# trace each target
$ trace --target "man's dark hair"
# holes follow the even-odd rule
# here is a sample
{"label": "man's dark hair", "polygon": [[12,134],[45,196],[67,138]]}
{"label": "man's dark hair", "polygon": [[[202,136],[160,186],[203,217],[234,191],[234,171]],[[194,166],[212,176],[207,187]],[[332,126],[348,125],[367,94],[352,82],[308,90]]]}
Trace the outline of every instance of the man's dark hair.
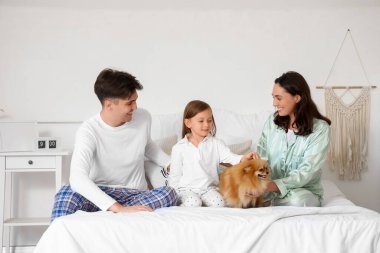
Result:
{"label": "man's dark hair", "polygon": [[97,78],[94,86],[94,90],[99,100],[103,104],[105,99],[123,98],[122,99],[128,98],[137,90],[143,89],[143,87],[136,78],[132,75],[126,72],[119,71],[111,69],[105,69],[100,72]]}

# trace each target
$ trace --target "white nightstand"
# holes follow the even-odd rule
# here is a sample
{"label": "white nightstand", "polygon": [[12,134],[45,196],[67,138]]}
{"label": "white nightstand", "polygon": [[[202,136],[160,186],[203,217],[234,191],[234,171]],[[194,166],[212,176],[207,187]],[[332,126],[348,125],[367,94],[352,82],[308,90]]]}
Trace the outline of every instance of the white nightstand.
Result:
{"label": "white nightstand", "polygon": [[[50,223],[50,217],[20,218],[19,217],[15,218],[11,217],[7,219],[4,219],[5,201],[5,196],[10,193],[10,199],[12,202],[12,188],[11,192],[7,192],[6,185],[6,173],[25,172],[55,172],[55,178],[56,192],[60,189],[62,182],[62,157],[71,154],[67,151],[55,152],[45,151],[47,152],[0,152],[0,227],[0,252],[2,252],[3,246],[3,231],[7,228],[18,226],[48,226]],[[9,235],[4,244],[6,248],[9,252]]]}

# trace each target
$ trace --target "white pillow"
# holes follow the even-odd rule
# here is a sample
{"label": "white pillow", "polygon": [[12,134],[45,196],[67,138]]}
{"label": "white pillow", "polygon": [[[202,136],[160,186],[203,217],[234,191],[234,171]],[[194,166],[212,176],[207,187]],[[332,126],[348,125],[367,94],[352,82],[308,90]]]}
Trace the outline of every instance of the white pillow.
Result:
{"label": "white pillow", "polygon": [[182,126],[182,113],[173,113],[175,114],[170,114],[152,115],[151,136],[153,140],[159,139],[166,136],[171,136],[174,134],[178,135],[176,136],[181,136]]}
{"label": "white pillow", "polygon": [[173,135],[161,139],[155,140],[154,141],[166,154],[170,155],[171,153],[172,148],[177,142],[177,135]]}
{"label": "white pillow", "polygon": [[326,179],[322,179],[321,181],[322,187],[323,185],[324,193],[322,203],[322,207],[337,206],[349,206],[356,205],[345,197],[345,196],[337,186],[334,182],[331,181]]}
{"label": "white pillow", "polygon": [[247,140],[247,141],[240,143],[227,145],[232,153],[240,155],[244,155],[251,151],[252,140]]}
{"label": "white pillow", "polygon": [[[146,179],[148,184],[148,188],[151,189],[169,185],[168,184],[168,173],[165,169],[154,163],[148,160],[144,162],[145,172]],[[172,148],[177,142],[177,135],[174,135],[153,141],[167,154],[170,155],[171,153]]]}
{"label": "white pillow", "polygon": [[252,140],[251,150],[255,150],[256,149],[264,124],[268,118],[270,114],[273,114],[273,110],[269,111],[265,111],[258,113],[246,114],[242,114],[226,110],[215,108],[217,109],[213,109],[213,113],[217,128],[216,137],[224,141],[228,145],[236,143],[241,143],[247,140]]}
{"label": "white pillow", "polygon": [[150,189],[157,188],[168,185],[168,177],[169,175],[165,168],[161,167],[158,165],[148,160],[144,162],[145,172],[145,174],[149,190]]}

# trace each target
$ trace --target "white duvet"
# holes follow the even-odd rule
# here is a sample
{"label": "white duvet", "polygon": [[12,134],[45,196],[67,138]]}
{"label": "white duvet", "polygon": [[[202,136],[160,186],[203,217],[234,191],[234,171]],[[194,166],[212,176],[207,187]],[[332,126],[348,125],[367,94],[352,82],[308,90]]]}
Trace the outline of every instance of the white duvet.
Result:
{"label": "white duvet", "polygon": [[283,253],[306,252],[334,252],[380,252],[380,214],[357,206],[347,205],[348,206],[314,207],[273,207],[250,209],[216,208],[191,208],[175,207],[159,209],[154,212],[124,213],[99,212],[95,213],[78,212],[72,215],[56,219],[42,237],[35,249],[35,253],[65,252],[63,253],[100,252],[124,253],[129,252],[182,252],[279,252]]}

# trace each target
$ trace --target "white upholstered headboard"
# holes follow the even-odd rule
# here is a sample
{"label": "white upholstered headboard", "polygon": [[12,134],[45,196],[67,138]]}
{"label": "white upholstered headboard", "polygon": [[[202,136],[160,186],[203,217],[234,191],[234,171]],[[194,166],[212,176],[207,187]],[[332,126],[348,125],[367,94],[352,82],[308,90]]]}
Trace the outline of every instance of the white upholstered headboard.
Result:
{"label": "white upholstered headboard", "polygon": [[[259,140],[264,123],[272,112],[273,111],[265,111],[257,113],[247,114],[243,114],[221,109],[213,109],[213,113],[217,129],[216,136],[224,141],[227,145],[241,143],[251,139],[252,141],[251,149],[255,149]],[[178,139],[181,139],[182,123],[182,113],[175,113],[171,114],[152,115],[152,130],[151,134],[153,140],[161,139],[170,136],[177,135]]]}

